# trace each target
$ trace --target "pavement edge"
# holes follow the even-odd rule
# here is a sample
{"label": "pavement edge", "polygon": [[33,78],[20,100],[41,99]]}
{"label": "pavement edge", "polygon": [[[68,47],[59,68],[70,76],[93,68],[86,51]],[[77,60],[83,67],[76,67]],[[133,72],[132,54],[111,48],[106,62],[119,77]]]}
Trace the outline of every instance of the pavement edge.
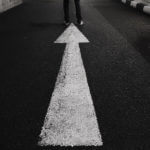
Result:
{"label": "pavement edge", "polygon": [[139,11],[141,11],[149,15],[150,15],[150,5],[140,2],[138,2],[135,0],[121,0],[121,2],[136,9]]}

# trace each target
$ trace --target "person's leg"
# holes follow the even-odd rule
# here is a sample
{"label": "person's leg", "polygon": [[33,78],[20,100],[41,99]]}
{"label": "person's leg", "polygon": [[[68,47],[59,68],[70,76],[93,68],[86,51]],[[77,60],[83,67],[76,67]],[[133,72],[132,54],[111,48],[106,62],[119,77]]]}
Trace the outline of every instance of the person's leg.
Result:
{"label": "person's leg", "polygon": [[80,0],[74,0],[76,9],[76,15],[78,23],[80,23],[82,19],[81,12],[80,4]]}
{"label": "person's leg", "polygon": [[64,0],[63,2],[64,12],[64,16],[65,22],[69,22],[69,0]]}

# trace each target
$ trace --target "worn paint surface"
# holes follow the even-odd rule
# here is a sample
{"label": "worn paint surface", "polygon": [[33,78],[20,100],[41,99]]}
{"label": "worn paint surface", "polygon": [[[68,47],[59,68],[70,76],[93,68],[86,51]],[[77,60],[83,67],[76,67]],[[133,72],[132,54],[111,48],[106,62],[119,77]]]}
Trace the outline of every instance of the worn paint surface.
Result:
{"label": "worn paint surface", "polygon": [[89,42],[77,28],[72,24],[71,24],[58,39],[57,39],[55,43],[67,43],[62,62],[55,87],[48,110],[45,120],[44,125],[40,134],[41,140],[38,144],[44,146],[49,145],[72,146],[78,146],[82,145],[86,146],[91,145],[102,145],[102,141],[97,122],[97,120],[92,100],[89,88],[87,81],[86,75],[81,56],[80,52],[79,43],[85,43]]}

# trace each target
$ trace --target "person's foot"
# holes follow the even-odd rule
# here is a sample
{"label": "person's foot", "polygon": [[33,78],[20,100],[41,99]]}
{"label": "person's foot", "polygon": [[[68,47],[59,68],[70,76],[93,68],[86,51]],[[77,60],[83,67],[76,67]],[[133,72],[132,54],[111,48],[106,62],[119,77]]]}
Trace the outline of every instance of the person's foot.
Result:
{"label": "person's foot", "polygon": [[81,26],[85,24],[84,23],[83,20],[80,20],[76,22]]}
{"label": "person's foot", "polygon": [[64,25],[67,26],[71,25],[70,24],[70,22],[68,21],[64,21]]}

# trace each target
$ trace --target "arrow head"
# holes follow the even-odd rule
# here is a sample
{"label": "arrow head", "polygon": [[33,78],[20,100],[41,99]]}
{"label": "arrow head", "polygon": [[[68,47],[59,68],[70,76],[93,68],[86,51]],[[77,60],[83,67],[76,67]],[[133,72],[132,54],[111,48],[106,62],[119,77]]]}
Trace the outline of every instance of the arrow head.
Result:
{"label": "arrow head", "polygon": [[79,30],[72,22],[69,27],[62,33],[54,43],[89,43],[89,41]]}

